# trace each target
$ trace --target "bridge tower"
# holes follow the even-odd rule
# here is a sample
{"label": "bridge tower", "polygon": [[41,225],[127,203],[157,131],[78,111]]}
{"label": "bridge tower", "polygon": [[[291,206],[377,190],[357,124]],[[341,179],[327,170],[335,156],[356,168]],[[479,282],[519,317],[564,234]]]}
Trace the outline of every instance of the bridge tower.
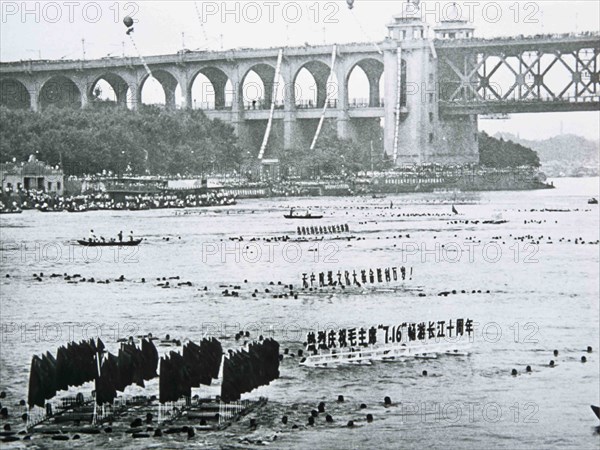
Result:
{"label": "bridge tower", "polygon": [[[395,159],[396,165],[431,163],[453,164],[478,163],[477,120],[476,115],[455,116],[448,118],[440,116],[439,101],[440,97],[439,92],[440,88],[437,57],[433,38],[427,25],[418,17],[407,17],[398,14],[388,26],[388,39],[394,43],[393,50],[385,49],[384,54],[385,76],[385,149],[387,154]],[[465,21],[456,19],[443,22],[435,30],[435,39],[470,39],[473,35],[474,29]]]}
{"label": "bridge tower", "polygon": [[421,88],[432,69],[431,49],[426,37],[428,26],[418,18],[396,15],[388,26],[388,39],[393,42],[392,49],[384,49],[384,81],[385,85],[384,146],[386,152],[398,165],[422,162],[422,149],[427,145],[428,133],[428,110],[434,106],[423,102]]}
{"label": "bridge tower", "polygon": [[[448,85],[444,82],[448,76],[440,68],[439,61],[436,54],[435,63],[435,72],[433,78],[436,82],[435,89],[435,112],[431,122],[434,126],[433,143],[427,160],[445,164],[463,164],[472,163],[477,164],[479,160],[478,129],[478,116],[474,114],[469,114],[449,116],[444,116],[441,112],[439,105],[443,89],[447,89]],[[460,13],[454,7],[454,14],[448,13],[448,19],[442,21],[439,26],[434,28],[434,35],[436,40],[450,41],[455,40],[467,40],[474,37],[474,27],[460,17]]]}

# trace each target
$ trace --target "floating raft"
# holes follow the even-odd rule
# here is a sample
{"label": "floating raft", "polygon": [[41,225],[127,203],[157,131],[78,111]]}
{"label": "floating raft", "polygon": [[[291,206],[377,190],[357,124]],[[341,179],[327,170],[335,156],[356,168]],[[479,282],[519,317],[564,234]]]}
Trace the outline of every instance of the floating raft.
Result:
{"label": "floating raft", "polygon": [[265,405],[268,400],[262,397],[257,400],[244,400],[227,404],[222,402],[217,398],[202,398],[186,399],[161,405],[155,397],[137,396],[129,398],[118,398],[111,407],[102,408],[98,406],[96,412],[93,399],[89,398],[82,404],[77,404],[73,401],[63,401],[63,406],[54,414],[41,417],[27,428],[28,434],[37,435],[59,436],[81,434],[131,434],[135,438],[149,437],[154,435],[154,431],[160,429],[163,434],[171,434],[186,433],[190,427],[197,431],[222,431],[246,415]]}

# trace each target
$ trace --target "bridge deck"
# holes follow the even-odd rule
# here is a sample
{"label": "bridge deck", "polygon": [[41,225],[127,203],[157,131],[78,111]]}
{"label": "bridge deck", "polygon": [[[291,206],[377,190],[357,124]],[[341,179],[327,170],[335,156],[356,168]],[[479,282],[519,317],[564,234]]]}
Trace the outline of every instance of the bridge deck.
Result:
{"label": "bridge deck", "polygon": [[538,112],[563,112],[586,111],[600,111],[600,96],[587,96],[585,97],[576,97],[560,99],[546,99],[526,100],[504,101],[495,100],[491,101],[457,102],[440,102],[440,110],[442,114],[447,116],[458,115],[483,114],[537,113]]}

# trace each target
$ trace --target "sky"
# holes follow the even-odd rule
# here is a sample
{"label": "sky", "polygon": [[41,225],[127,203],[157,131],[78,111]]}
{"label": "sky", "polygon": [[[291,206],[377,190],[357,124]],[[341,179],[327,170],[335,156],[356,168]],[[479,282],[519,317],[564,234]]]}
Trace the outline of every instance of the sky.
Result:
{"label": "sky", "polygon": [[[129,14],[135,21],[135,41],[142,55],[175,53],[183,48],[194,50],[210,50],[311,44],[380,41],[388,34],[385,26],[395,14],[410,12],[402,0],[355,0],[353,10],[349,10],[345,1],[311,0],[285,1],[140,1],[136,2],[90,1],[65,1],[29,2],[1,0],[0,57],[1,62],[34,59],[81,59],[85,55],[85,59],[137,54],[125,32],[123,18]],[[581,1],[483,1],[457,2],[464,18],[470,19],[476,28],[476,35],[483,37],[526,35],[600,30],[600,3],[596,0]],[[492,133],[499,131],[510,132],[529,139],[543,139],[564,132],[578,134],[594,140],[600,137],[600,112],[576,113],[515,114],[506,120],[480,120],[480,128]],[[420,16],[432,25],[457,13],[448,1],[423,1]]]}

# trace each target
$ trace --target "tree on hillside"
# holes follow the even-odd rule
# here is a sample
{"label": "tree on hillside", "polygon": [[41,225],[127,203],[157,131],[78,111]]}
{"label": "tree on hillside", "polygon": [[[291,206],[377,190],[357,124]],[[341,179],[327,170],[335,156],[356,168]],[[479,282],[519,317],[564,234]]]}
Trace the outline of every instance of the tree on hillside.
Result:
{"label": "tree on hillside", "polygon": [[510,141],[506,141],[492,137],[484,132],[480,132],[479,144],[480,164],[487,167],[498,168],[506,168],[523,166],[540,167],[540,161],[536,152],[528,148]]}
{"label": "tree on hillside", "polygon": [[242,156],[232,126],[218,120],[209,120],[201,110],[180,110],[172,111],[154,106],[142,106],[139,111],[131,111],[125,108],[109,108],[101,100],[82,110],[47,108],[41,113],[19,110],[11,110],[0,106],[0,150],[5,160],[25,161],[31,153],[38,152],[38,158],[54,166],[62,160],[66,175],[94,174],[107,170],[122,174],[129,165],[134,174],[197,174],[208,169],[211,162],[218,161],[221,168],[234,168],[239,166]]}

